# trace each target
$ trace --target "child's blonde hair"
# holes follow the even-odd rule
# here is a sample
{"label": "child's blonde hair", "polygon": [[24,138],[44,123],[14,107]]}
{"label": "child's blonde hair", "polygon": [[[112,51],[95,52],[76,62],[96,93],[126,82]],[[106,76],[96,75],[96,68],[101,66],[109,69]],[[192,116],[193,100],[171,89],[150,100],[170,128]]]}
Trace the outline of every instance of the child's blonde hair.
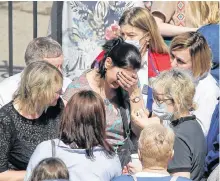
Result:
{"label": "child's blonde hair", "polygon": [[174,133],[171,129],[167,128],[160,124],[150,124],[143,129],[140,135],[138,147],[139,147],[140,157],[140,159],[142,163],[143,168],[147,168],[151,167],[158,166],[165,168],[167,168],[168,162],[171,157],[172,157],[173,151],[174,140],[175,138]]}

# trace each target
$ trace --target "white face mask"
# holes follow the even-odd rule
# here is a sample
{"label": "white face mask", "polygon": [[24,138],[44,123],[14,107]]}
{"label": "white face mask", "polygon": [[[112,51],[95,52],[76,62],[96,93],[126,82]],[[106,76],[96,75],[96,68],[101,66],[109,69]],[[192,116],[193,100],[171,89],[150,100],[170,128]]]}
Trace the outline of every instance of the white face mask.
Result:
{"label": "white face mask", "polygon": [[140,40],[142,40],[146,35],[146,33],[143,37],[138,40],[125,40],[125,42],[133,45],[139,49],[137,50],[141,50]]}
{"label": "white face mask", "polygon": [[141,46],[138,40],[125,40],[126,43],[134,45],[137,49],[138,48],[139,51],[141,47]]}
{"label": "white face mask", "polygon": [[172,121],[174,113],[171,113],[167,111],[167,105],[164,103],[158,105],[158,104],[154,102],[152,106],[153,113],[162,120],[168,120]]}

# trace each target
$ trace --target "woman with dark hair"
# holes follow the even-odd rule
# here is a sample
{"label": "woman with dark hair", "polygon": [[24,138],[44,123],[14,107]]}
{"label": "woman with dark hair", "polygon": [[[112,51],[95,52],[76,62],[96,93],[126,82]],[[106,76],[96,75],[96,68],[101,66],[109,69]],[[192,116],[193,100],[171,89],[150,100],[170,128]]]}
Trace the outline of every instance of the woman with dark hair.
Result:
{"label": "woman with dark hair", "polygon": [[[129,128],[130,120],[130,112],[134,109],[140,109],[144,107],[143,99],[138,84],[137,72],[141,65],[141,57],[140,53],[137,48],[133,45],[126,43],[122,38],[118,38],[106,42],[103,46],[104,53],[104,57],[100,64],[99,69],[93,69],[86,72],[72,82],[68,87],[63,97],[64,101],[69,101],[73,94],[82,90],[92,90],[99,94],[104,101],[106,113],[106,124],[107,140],[115,149],[119,154],[122,166],[128,163],[129,160],[124,162],[120,155],[122,147],[121,146],[125,144],[125,140],[130,136],[129,134],[130,130],[125,131],[125,122]],[[138,135],[138,130],[132,130]],[[127,148],[122,150],[129,150]]]}
{"label": "woman with dark hair", "polygon": [[60,128],[60,139],[45,141],[38,145],[30,160],[27,170],[25,181],[29,180],[33,168],[43,159],[53,156],[60,158],[67,166],[70,176],[70,181],[80,180],[81,181],[94,180],[92,181],[101,180],[108,181],[121,174],[121,169],[120,162],[113,149],[106,140],[106,134],[105,130],[106,126],[106,117],[104,104],[101,97],[96,93],[92,91],[80,91],[72,96],[63,113]]}

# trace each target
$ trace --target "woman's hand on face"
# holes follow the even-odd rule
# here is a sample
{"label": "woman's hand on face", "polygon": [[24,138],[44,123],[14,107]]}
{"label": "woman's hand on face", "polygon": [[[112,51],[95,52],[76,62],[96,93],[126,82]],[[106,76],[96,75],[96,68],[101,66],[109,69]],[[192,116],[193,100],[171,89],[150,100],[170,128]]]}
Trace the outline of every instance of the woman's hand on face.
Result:
{"label": "woman's hand on face", "polygon": [[129,93],[129,95],[136,89],[134,88],[138,88],[138,78],[137,74],[132,74],[132,76],[131,76],[124,72],[118,72],[117,75],[117,81],[120,86]]}

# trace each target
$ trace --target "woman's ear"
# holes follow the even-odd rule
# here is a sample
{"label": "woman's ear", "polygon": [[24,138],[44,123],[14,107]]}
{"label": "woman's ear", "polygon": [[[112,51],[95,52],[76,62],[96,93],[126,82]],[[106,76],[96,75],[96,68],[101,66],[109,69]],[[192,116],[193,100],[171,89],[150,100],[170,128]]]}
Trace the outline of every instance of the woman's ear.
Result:
{"label": "woman's ear", "polygon": [[174,156],[174,150],[172,148],[171,157],[170,155],[170,160],[172,160]]}
{"label": "woman's ear", "polygon": [[148,46],[151,39],[151,37],[149,32],[147,32],[146,35],[145,39],[147,43]]}
{"label": "woman's ear", "polygon": [[138,155],[140,162],[141,160],[141,154],[139,148],[138,150]]}
{"label": "woman's ear", "polygon": [[113,67],[113,63],[111,58],[109,57],[107,57],[105,63],[105,69],[107,69],[107,70]]}

